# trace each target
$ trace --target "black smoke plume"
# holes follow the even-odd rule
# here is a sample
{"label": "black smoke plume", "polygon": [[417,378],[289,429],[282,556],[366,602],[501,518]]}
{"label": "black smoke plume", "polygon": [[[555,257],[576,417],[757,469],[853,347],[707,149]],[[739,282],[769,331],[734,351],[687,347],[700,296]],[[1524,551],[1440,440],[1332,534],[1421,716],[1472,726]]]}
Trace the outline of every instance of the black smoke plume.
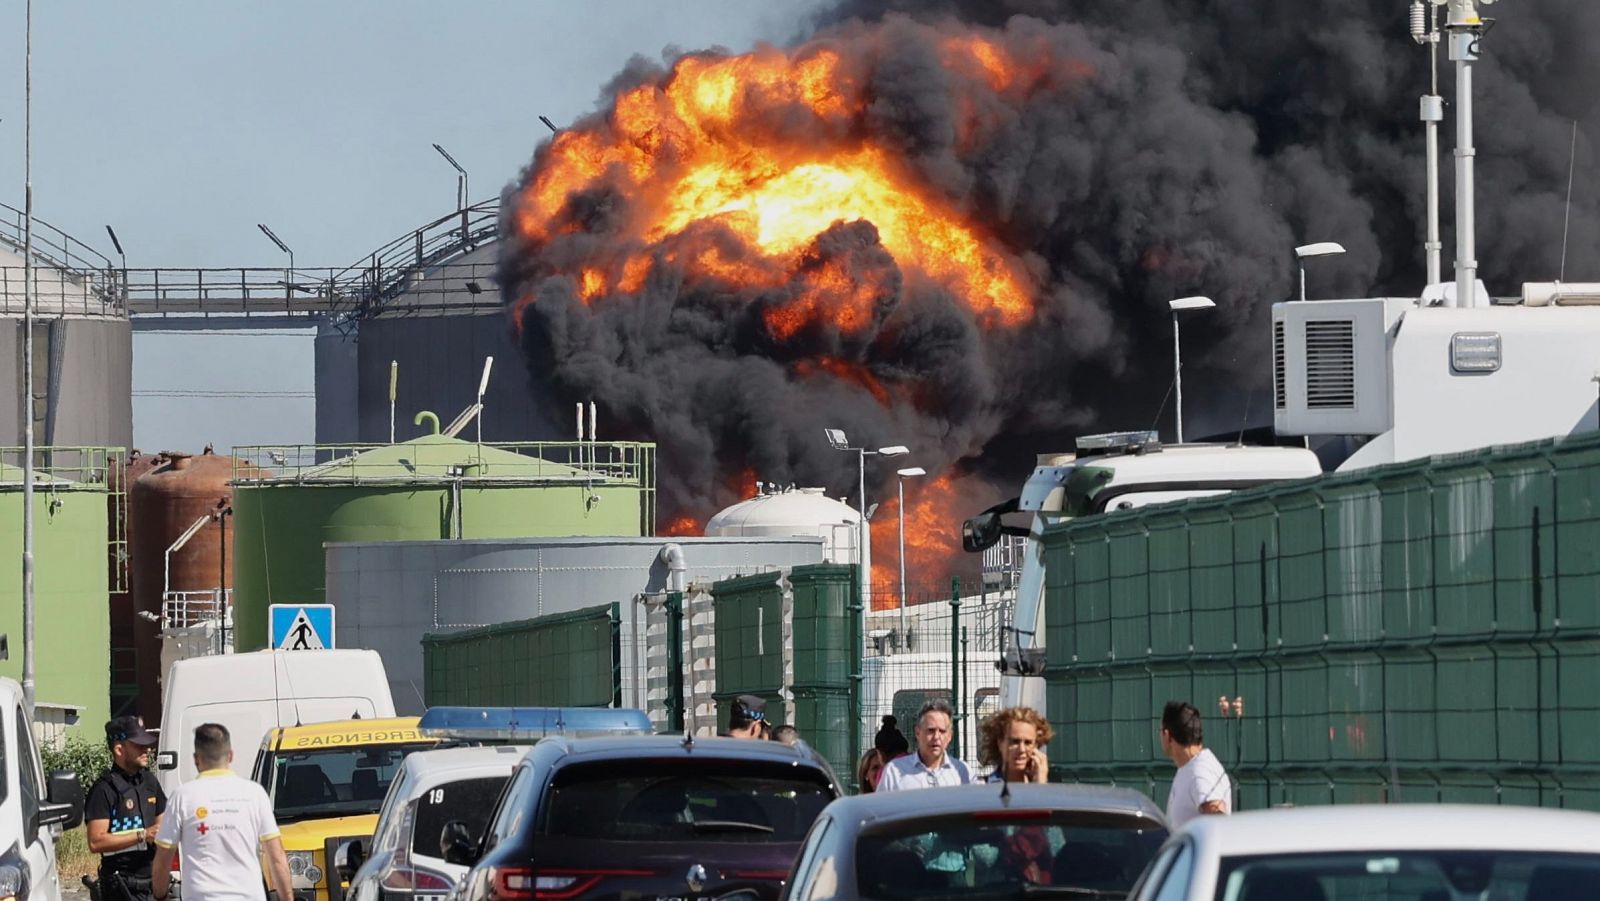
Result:
{"label": "black smoke plume", "polygon": [[[555,238],[503,243],[501,285],[518,321],[536,391],[558,411],[578,400],[597,400],[613,433],[661,443],[661,515],[705,517],[736,498],[737,473],[854,492],[854,461],[828,448],[821,430],[833,426],[870,445],[909,444],[930,472],[958,471],[971,504],[1016,486],[1036,453],[1065,447],[1074,433],[1154,425],[1171,383],[1170,298],[1206,293],[1219,307],[1184,326],[1190,434],[1269,421],[1266,325],[1271,305],[1296,291],[1295,244],[1336,239],[1350,252],[1318,262],[1309,281],[1315,296],[1417,295],[1423,285],[1423,144],[1416,99],[1428,89],[1427,53],[1408,39],[1402,0],[1361,0],[1319,5],[1188,0],[852,0],[831,11],[792,53],[823,45],[842,53],[870,99],[845,135],[789,128],[796,146],[843,147],[863,134],[896,150],[923,181],[1035,272],[1037,313],[1021,328],[984,328],[957,297],[902,276],[869,223],[838,223],[809,250],[880,286],[871,330],[846,336],[822,329],[776,344],[757,322],[774,289],[703,282],[659,264],[641,291],[585,304],[570,273],[614,235],[631,199],[606,189],[570,197]],[[1600,5],[1586,0],[1510,4],[1486,41],[1478,76],[1479,260],[1492,292],[1515,293],[1519,281],[1557,277],[1572,121],[1580,120],[1567,280],[1591,278],[1600,222],[1593,182],[1600,59],[1581,44],[1600,26]],[[939,41],[974,31],[1043,66],[1045,74],[1028,94],[1001,93],[940,63]],[[610,101],[622,89],[671,79],[671,66],[635,59],[607,90],[596,113],[573,126],[607,132]],[[894,391],[889,407],[858,379],[798,364],[824,355],[844,361]],[[1450,122],[1442,128],[1445,276],[1451,277]],[[506,194],[507,217],[548,159],[547,144]],[[869,471],[875,496],[893,487],[892,460]],[[1453,77],[1441,51],[1441,92],[1450,103]],[[773,110],[767,126],[782,129],[785,110]]]}

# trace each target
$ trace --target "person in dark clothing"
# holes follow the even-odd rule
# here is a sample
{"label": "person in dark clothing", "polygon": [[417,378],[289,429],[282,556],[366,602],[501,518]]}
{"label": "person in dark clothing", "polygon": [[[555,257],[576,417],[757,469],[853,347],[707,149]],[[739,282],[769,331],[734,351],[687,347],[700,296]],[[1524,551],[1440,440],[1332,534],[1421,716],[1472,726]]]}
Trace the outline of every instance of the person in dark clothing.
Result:
{"label": "person in dark clothing", "polygon": [[728,730],[723,734],[730,737],[749,739],[767,739],[769,735],[769,725],[766,718],[765,700],[758,696],[748,695],[739,695],[731,705]]}
{"label": "person in dark clothing", "polygon": [[909,753],[910,749],[909,740],[897,729],[897,718],[891,715],[884,715],[881,720],[882,726],[875,736],[874,741],[874,748],[879,751],[885,764],[897,757]]}
{"label": "person in dark clothing", "polygon": [[106,723],[107,740],[114,764],[91,787],[85,802],[85,819],[89,851],[101,855],[98,889],[100,901],[153,901],[151,886],[151,863],[155,853],[154,841],[167,800],[154,774],[148,769],[152,747],[158,742],[156,736],[146,730],[136,716],[123,716]]}

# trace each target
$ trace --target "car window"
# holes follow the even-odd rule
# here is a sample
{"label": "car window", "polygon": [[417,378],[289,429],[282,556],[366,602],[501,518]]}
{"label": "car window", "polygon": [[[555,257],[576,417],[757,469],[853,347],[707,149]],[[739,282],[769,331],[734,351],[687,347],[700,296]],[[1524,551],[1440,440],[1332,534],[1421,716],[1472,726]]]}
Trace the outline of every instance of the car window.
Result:
{"label": "car window", "polygon": [[[1154,896],[1155,901],[1180,901],[1187,896],[1194,859],[1193,844],[1185,841],[1170,867],[1164,875],[1159,888]],[[1295,901],[1315,901],[1312,897]]]}
{"label": "car window", "polygon": [[622,760],[573,765],[560,770],[552,783],[540,834],[604,841],[659,841],[692,840],[698,843],[799,842],[825,806],[833,800],[832,788],[821,773],[792,766],[700,759],[690,761]]}
{"label": "car window", "polygon": [[403,767],[400,775],[392,782],[381,806],[381,815],[374,832],[371,844],[373,851],[384,850],[393,850],[396,844],[399,823],[403,818],[403,809],[406,805],[404,801],[415,778]]}
{"label": "car window", "polygon": [[807,834],[802,846],[802,851],[796,862],[793,873],[795,879],[785,884],[781,897],[786,899],[790,897],[803,898],[810,875],[809,871],[831,823],[831,818],[822,815],[815,822]]}
{"label": "car window", "polygon": [[533,767],[524,762],[513,774],[511,782],[500,798],[495,813],[490,817],[491,827],[485,837],[484,850],[491,849],[520,829],[531,802],[529,797],[534,780]]}
{"label": "car window", "polygon": [[911,901],[932,895],[956,894],[965,899],[1009,899],[1026,896],[1031,892],[1065,894],[1069,890],[1088,898],[1100,893],[1125,895],[1166,840],[1165,830],[1147,820],[1121,816],[1052,815],[1042,811],[986,812],[978,816],[966,815],[889,823],[861,836],[856,844],[857,895],[888,901]]}
{"label": "car window", "polygon": [[[30,726],[22,707],[18,706],[16,713],[19,789],[22,805],[23,822],[32,822],[39,811],[43,795],[40,784],[39,765],[34,748]],[[26,840],[30,843],[37,837],[29,836]]]}
{"label": "car window", "polygon": [[1182,847],[1182,843],[1174,843],[1162,849],[1155,859],[1151,862],[1129,893],[1130,899],[1145,899],[1151,895],[1155,886],[1159,886],[1166,871]]}
{"label": "car window", "polygon": [[433,748],[434,743],[343,746],[331,749],[282,751],[274,752],[271,764],[270,784],[275,816],[280,824],[304,819],[378,813],[392,781],[408,754]]}
{"label": "car window", "polygon": [[1600,886],[1600,855],[1489,851],[1363,851],[1224,858],[1220,863],[1215,898],[1219,901],[1251,901],[1255,899],[1292,896],[1307,901],[1346,901],[1365,898],[1374,901],[1428,901],[1439,898],[1465,897],[1533,901],[1596,897],[1596,886]]}
{"label": "car window", "polygon": [[417,806],[411,846],[412,853],[437,858],[441,857],[440,839],[445,823],[458,820],[466,825],[475,842],[480,839],[488,823],[489,816],[509,779],[509,775],[460,780],[436,786],[423,792],[415,802]]}

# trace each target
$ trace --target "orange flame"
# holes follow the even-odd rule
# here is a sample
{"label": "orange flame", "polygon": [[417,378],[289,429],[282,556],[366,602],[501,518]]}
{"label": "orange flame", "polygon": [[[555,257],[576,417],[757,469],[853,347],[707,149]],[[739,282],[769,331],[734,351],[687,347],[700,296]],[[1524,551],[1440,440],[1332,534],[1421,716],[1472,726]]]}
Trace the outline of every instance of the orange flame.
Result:
{"label": "orange flame", "polygon": [[[906,277],[930,280],[957,295],[984,324],[1020,325],[1033,315],[1033,283],[1021,262],[982,232],[962,209],[930,188],[892,149],[874,145],[861,121],[871,97],[854,68],[823,43],[790,52],[767,46],[737,57],[691,56],[678,60],[667,78],[619,93],[606,120],[558,133],[538,161],[536,175],[517,199],[511,221],[520,236],[535,243],[581,230],[567,204],[576,193],[609,192],[627,198],[620,223],[609,223],[606,247],[574,274],[586,303],[612,292],[635,293],[653,264],[646,254],[708,224],[735,238],[743,251],[735,260],[714,249],[667,256],[691,278],[696,274],[743,285],[796,284],[794,299],[763,312],[770,332],[779,341],[789,340],[809,322],[830,321],[844,332],[865,328],[886,286],[807,259],[808,247],[838,222],[867,221],[877,228],[879,242]],[[972,36],[945,39],[947,64],[985,82],[995,90],[1015,89],[1031,79],[1000,43]]]}
{"label": "orange flame", "polygon": [[662,536],[681,537],[692,537],[704,535],[704,524],[698,519],[691,516],[679,516],[669,521],[658,530],[658,534]]}
{"label": "orange flame", "polygon": [[[907,601],[911,604],[949,599],[951,574],[961,576],[964,594],[971,591],[976,578],[976,559],[961,550],[960,523],[979,507],[973,506],[972,485],[959,483],[955,474],[947,473],[931,479],[906,481],[905,544]],[[872,609],[877,610],[898,608],[900,602],[899,505],[897,493],[888,496],[873,519],[872,544]],[[952,571],[964,565],[968,572]]]}

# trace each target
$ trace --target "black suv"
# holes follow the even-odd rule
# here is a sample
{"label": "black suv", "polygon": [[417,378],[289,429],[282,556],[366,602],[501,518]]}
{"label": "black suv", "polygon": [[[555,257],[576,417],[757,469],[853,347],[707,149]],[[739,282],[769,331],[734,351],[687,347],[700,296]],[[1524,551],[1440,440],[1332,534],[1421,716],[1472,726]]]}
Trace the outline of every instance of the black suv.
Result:
{"label": "black suv", "polygon": [[447,823],[442,841],[449,861],[472,866],[457,889],[460,901],[571,901],[597,899],[717,899],[721,901],[764,901],[777,897],[806,832],[821,811],[838,796],[837,783],[826,761],[804,745],[722,738],[691,740],[668,736],[542,740],[525,755],[500,798],[483,838],[474,844],[464,826],[456,831]]}

